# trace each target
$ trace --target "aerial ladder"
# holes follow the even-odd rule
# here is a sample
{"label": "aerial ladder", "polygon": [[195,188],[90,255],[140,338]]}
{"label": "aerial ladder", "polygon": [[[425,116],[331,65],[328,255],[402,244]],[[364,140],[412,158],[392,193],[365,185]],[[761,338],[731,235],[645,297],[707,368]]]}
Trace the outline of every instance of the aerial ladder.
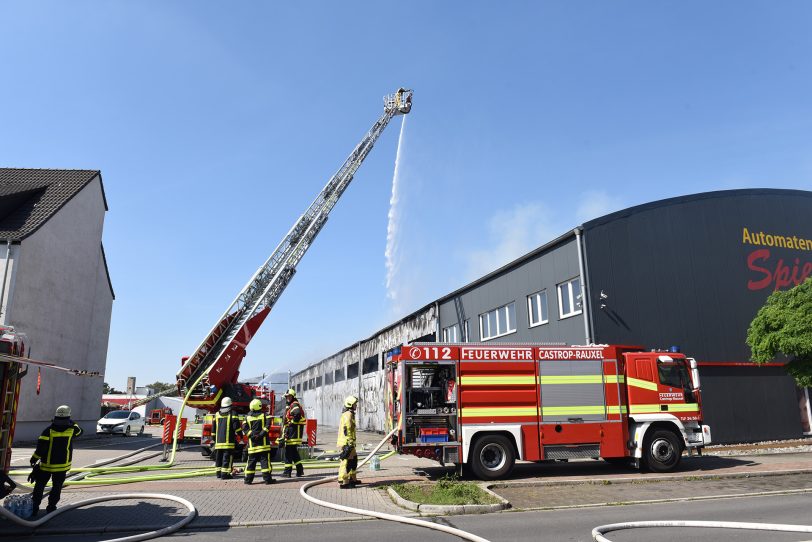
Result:
{"label": "aerial ladder", "polygon": [[191,355],[182,359],[182,365],[177,374],[177,389],[188,405],[213,412],[217,410],[220,400],[227,396],[231,398],[235,407],[246,409],[254,393],[249,386],[238,383],[239,367],[246,354],[247,346],[292,278],[299,263],[324,225],[330,213],[352,180],[354,175],[388,124],[396,116],[410,113],[412,90],[401,88],[395,93],[384,97],[384,111],[337,171],[329,180],[306,211],[294,224],[267,260],[255,273]]}

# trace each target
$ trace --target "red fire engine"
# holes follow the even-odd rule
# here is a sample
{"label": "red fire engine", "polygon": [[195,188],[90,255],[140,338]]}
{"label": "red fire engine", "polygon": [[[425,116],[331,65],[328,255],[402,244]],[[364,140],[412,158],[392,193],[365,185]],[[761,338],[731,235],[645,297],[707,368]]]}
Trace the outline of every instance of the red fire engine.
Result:
{"label": "red fire engine", "polygon": [[26,339],[25,335],[14,330],[13,326],[0,326],[0,354],[3,358],[0,362],[0,497],[5,496],[15,485],[7,476],[11,458],[11,446],[13,441],[21,380],[27,373],[27,366],[17,360],[26,356]]}
{"label": "red fire engine", "polygon": [[611,462],[632,462],[638,468],[661,472],[675,470],[684,450],[697,451],[711,442],[710,428],[702,423],[701,395],[696,360],[674,351],[645,351],[642,347],[614,345],[571,346],[455,344],[423,343],[403,346],[387,367],[389,423],[399,428],[395,438],[399,452],[469,467],[478,478],[488,480],[506,477],[517,460],[533,461],[601,458]]}
{"label": "red fire engine", "polygon": [[246,348],[295,274],[298,265],[325,224],[330,213],[353,179],[355,174],[388,124],[395,116],[409,114],[412,104],[412,90],[401,88],[395,93],[384,97],[384,111],[355,147],[336,173],[331,177],[305,212],[297,220],[268,259],[259,268],[190,356],[182,358],[180,370],[176,374],[177,389],[180,395],[187,398],[186,405],[216,413],[223,398],[228,397],[232,399],[234,409],[238,412],[247,412],[249,404],[254,395],[250,387],[238,381],[240,366],[246,354]]}

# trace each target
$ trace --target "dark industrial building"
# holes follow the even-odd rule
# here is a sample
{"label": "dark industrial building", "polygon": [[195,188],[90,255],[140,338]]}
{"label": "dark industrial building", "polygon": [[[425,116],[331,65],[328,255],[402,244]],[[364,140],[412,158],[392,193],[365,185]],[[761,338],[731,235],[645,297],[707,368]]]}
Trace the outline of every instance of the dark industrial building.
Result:
{"label": "dark industrial building", "polygon": [[[637,206],[589,221],[501,268],[433,302],[395,324],[292,376],[292,381],[304,394],[304,402],[324,412],[336,410],[329,403],[351,390],[373,401],[383,383],[382,368],[387,351],[400,343],[427,339],[426,330],[433,328],[430,339],[447,342],[551,342],[571,344],[618,343],[657,348],[677,347],[700,362],[706,423],[712,426],[714,442],[723,443],[799,437],[810,432],[809,390],[798,390],[779,362],[759,367],[749,362],[750,353],[745,341],[748,325],[771,292],[792,287],[812,275],[812,192],[771,189],[745,189],[704,193],[668,199]],[[383,430],[382,420],[373,413],[359,421],[362,428]],[[356,364],[349,375],[346,368],[362,361],[364,370],[359,372]],[[332,390],[341,371],[341,389]],[[320,377],[330,372],[329,384]]]}

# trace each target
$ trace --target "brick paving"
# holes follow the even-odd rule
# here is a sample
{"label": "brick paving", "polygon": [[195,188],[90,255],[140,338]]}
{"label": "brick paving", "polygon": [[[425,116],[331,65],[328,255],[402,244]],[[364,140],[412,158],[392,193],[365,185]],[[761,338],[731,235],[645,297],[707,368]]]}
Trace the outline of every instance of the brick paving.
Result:
{"label": "brick paving", "polygon": [[[302,498],[298,491],[304,483],[337,473],[338,462],[331,468],[307,469],[304,478],[279,478],[282,466],[274,464],[275,485],[267,486],[258,477],[250,487],[244,484],[240,475],[231,480],[218,480],[213,476],[111,485],[72,486],[64,489],[60,505],[93,497],[123,493],[166,493],[187,499],[197,507],[198,517],[186,528],[220,528],[252,525],[359,520],[363,517],[319,506]],[[105,502],[71,511],[54,519],[38,529],[38,533],[103,532],[128,531],[136,524],[139,530],[159,529],[170,525],[186,514],[185,508],[169,501],[145,499],[141,501],[127,500]],[[409,456],[395,456],[382,463],[381,470],[373,472],[366,466],[357,474],[364,484],[353,490],[339,490],[337,481],[314,487],[309,492],[316,498],[347,506],[403,515],[413,514],[394,504],[382,488],[391,483],[422,479],[415,471],[431,466],[434,462]],[[92,443],[76,449],[74,464],[86,465],[98,460],[100,453],[108,458],[119,455],[125,451],[104,449],[101,453]],[[212,466],[212,461],[201,456],[199,450],[178,451],[175,467],[203,468]],[[335,429],[320,428],[318,451],[334,449]],[[371,449],[383,436],[372,433],[359,434],[359,448],[362,453]],[[0,541],[6,534],[15,536],[31,531],[0,520]],[[141,472],[100,476],[96,479],[111,477],[121,478],[145,475]],[[160,457],[150,457],[139,464],[159,464]],[[17,449],[16,453],[30,456],[30,450]],[[155,450],[150,450],[142,456],[152,455]]]}
{"label": "brick paving", "polygon": [[[686,458],[679,472],[667,475],[655,475],[612,466],[600,461],[574,461],[569,463],[519,464],[510,479],[492,488],[512,503],[515,508],[545,508],[658,499],[782,490],[787,491],[812,488],[812,453],[783,454],[728,457],[712,456]],[[266,486],[256,480],[252,486],[243,485],[241,477],[221,482],[212,476],[114,485],[74,486],[64,489],[61,504],[116,493],[166,493],[186,498],[196,506],[199,515],[188,528],[225,528],[237,526],[358,520],[362,517],[318,506],[300,497],[299,489],[303,483],[336,473],[337,463],[331,468],[308,469],[304,478],[278,479],[282,465],[273,465],[277,484]],[[185,514],[184,509],[168,501],[145,499],[141,501],[111,501],[68,512],[37,530],[41,533],[95,532],[157,529],[169,525]],[[309,490],[315,497],[338,504],[403,515],[413,514],[396,506],[381,488],[390,483],[435,478],[453,471],[432,461],[409,456],[395,455],[382,463],[381,471],[371,472],[367,466],[358,473],[365,485],[350,491],[339,490],[335,481]],[[88,439],[77,444],[74,464],[85,465],[157,442],[154,435],[139,439]],[[189,449],[178,453],[176,467],[197,468],[212,467],[211,460],[201,456],[199,450]],[[319,443],[314,455],[334,449],[335,428],[319,427]],[[0,542],[7,535],[17,536],[29,532],[0,519]],[[383,435],[359,432],[359,448],[369,450]],[[13,455],[16,459],[29,457],[32,450],[18,447]],[[142,464],[157,464],[160,457],[148,457]],[[132,473],[116,477],[138,476],[144,473]],[[139,455],[150,456],[157,448]],[[796,475],[779,475],[791,471]]]}

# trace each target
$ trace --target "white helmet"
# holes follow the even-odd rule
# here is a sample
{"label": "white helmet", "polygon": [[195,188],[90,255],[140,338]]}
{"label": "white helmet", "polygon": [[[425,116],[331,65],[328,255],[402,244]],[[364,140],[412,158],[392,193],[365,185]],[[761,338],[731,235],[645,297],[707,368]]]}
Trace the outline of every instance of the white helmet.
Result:
{"label": "white helmet", "polygon": [[56,409],[55,414],[56,417],[70,417],[71,415],[71,410],[69,406],[67,405],[61,405]]}
{"label": "white helmet", "polygon": [[221,407],[224,408],[230,408],[232,405],[232,399],[229,397],[224,397],[221,402]]}

